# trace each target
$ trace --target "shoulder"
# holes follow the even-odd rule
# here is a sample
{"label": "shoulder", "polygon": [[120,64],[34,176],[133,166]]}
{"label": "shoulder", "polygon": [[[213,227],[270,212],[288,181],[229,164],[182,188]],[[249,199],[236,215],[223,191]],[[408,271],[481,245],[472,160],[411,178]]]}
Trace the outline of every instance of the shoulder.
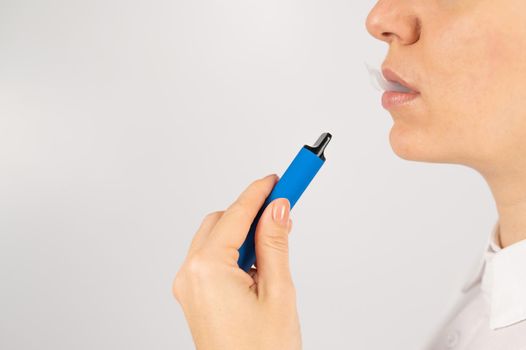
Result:
{"label": "shoulder", "polygon": [[485,294],[481,290],[480,285],[476,285],[460,297],[456,304],[452,309],[449,316],[437,330],[425,350],[449,350],[453,349],[472,350],[493,350],[497,349],[508,350],[526,350],[526,320],[519,322],[497,329],[490,328],[490,305]]}

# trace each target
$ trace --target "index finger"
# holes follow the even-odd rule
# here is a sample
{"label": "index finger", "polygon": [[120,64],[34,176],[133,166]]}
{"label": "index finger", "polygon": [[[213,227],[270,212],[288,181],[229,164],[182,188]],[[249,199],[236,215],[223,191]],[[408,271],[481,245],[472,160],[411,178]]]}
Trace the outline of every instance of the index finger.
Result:
{"label": "index finger", "polygon": [[274,187],[278,179],[277,174],[272,174],[251,183],[231,205],[227,209],[214,227],[209,237],[209,243],[224,248],[239,249],[245,240],[251,225],[255,217]]}

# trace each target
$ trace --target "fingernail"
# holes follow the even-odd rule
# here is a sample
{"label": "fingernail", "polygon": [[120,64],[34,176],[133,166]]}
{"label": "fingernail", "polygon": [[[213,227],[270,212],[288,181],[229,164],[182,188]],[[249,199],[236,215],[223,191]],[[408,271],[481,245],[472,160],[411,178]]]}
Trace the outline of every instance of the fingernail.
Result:
{"label": "fingernail", "polygon": [[272,216],[273,216],[273,220],[277,223],[282,226],[287,226],[289,218],[290,207],[288,200],[279,200],[274,203],[274,204]]}

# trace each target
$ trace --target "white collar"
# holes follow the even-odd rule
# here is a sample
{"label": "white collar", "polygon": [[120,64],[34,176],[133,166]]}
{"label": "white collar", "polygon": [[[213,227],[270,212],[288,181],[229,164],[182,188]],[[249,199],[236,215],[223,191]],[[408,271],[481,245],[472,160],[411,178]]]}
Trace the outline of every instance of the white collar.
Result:
{"label": "white collar", "polygon": [[480,282],[482,291],[489,302],[490,308],[489,320],[491,329],[496,329],[505,327],[526,320],[526,240],[518,242],[503,249],[498,242],[499,222],[497,221],[492,230],[485,250],[473,275],[464,286],[463,291],[466,292],[472,288]]}

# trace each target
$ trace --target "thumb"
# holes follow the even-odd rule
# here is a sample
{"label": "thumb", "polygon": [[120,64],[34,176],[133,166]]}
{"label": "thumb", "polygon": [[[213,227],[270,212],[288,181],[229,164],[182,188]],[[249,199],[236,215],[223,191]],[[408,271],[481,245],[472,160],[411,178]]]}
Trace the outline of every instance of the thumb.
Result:
{"label": "thumb", "polygon": [[288,237],[291,226],[290,213],[290,202],[285,198],[278,198],[269,204],[262,214],[255,232],[255,245],[257,261],[258,285],[258,293],[269,294],[279,294],[286,288],[292,286],[292,280],[289,265],[289,245]]}

